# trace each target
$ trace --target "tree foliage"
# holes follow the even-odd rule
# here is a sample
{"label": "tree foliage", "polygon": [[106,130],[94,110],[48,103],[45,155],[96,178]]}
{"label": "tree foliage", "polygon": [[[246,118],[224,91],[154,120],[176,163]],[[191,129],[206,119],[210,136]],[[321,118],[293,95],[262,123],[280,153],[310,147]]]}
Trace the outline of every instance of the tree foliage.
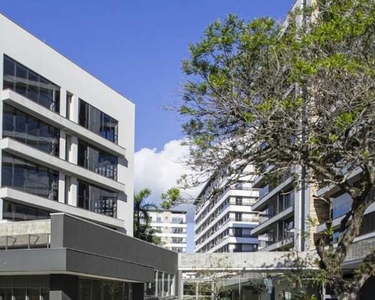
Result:
{"label": "tree foliage", "polygon": [[[297,183],[308,185],[321,189],[330,186],[335,186],[353,198],[352,208],[341,222],[341,233],[337,247],[333,247],[332,234],[318,236],[316,242],[321,268],[326,271],[328,281],[342,299],[356,299],[359,289],[370,276],[375,274],[375,254],[370,254],[351,278],[344,278],[342,266],[355,237],[358,236],[364,213],[370,204],[374,202],[375,158],[375,88],[375,4],[373,0],[324,0],[308,10],[300,11],[289,17],[287,29],[269,17],[246,22],[230,14],[224,22],[216,21],[205,30],[203,38],[197,43],[190,45],[191,58],[183,62],[183,70],[188,79],[184,88],[183,103],[176,109],[185,119],[183,127],[190,149],[189,164],[195,172],[204,177],[208,174],[214,176],[225,170],[234,175],[233,181],[237,180],[247,165],[251,164],[269,180],[277,181],[293,172]],[[332,205],[329,198],[319,197],[314,200]],[[187,184],[192,185],[198,184],[200,176],[196,176]],[[263,173],[267,165],[273,165],[271,172]],[[327,223],[329,233],[331,219]]]}
{"label": "tree foliage", "polygon": [[135,195],[134,200],[134,236],[142,240],[152,243],[157,244],[161,244],[161,239],[155,235],[157,233],[156,230],[151,227],[149,223],[150,223],[149,210],[155,210],[158,208],[156,204],[146,202],[146,200],[151,194],[151,190],[147,189],[142,189]]}

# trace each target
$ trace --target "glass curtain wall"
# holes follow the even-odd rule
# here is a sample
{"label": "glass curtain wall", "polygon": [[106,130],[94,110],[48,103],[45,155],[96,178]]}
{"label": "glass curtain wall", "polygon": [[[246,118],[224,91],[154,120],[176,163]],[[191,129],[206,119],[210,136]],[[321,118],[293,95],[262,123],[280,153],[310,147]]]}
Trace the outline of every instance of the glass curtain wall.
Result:
{"label": "glass curtain wall", "polygon": [[116,217],[117,205],[117,193],[109,191],[80,180],[78,180],[78,207],[98,213],[112,217]]}
{"label": "glass curtain wall", "polygon": [[47,276],[2,276],[0,283],[0,299],[3,300],[49,300],[49,277]]}
{"label": "glass curtain wall", "polygon": [[79,280],[79,300],[132,300],[132,284],[124,282],[104,281],[81,278]]}
{"label": "glass curtain wall", "polygon": [[4,103],[3,112],[3,137],[9,137],[49,154],[55,156],[59,156],[59,144],[60,130],[25,113]]}
{"label": "glass curtain wall", "polygon": [[79,165],[94,172],[111,179],[117,180],[117,165],[118,161],[117,157],[96,148],[80,140],[79,139],[78,148],[78,165]]}
{"label": "glass curtain wall", "polygon": [[7,56],[4,56],[4,68],[3,72],[4,76],[3,85],[3,89],[10,89],[47,108],[55,112],[59,113],[60,103],[60,87],[50,81],[42,76]]}
{"label": "glass curtain wall", "polygon": [[3,152],[2,157],[2,186],[9,187],[28,193],[33,194],[56,201],[58,200],[58,189],[59,173],[56,171],[10,154],[6,152]]}
{"label": "glass curtain wall", "polygon": [[50,218],[50,214],[49,212],[38,209],[32,207],[10,202],[9,201],[3,200],[3,220],[20,221],[37,220],[46,219]]}
{"label": "glass curtain wall", "polygon": [[89,104],[81,99],[80,98],[79,111],[79,124],[84,127],[108,140],[117,144],[118,140],[118,121],[94,107]]}

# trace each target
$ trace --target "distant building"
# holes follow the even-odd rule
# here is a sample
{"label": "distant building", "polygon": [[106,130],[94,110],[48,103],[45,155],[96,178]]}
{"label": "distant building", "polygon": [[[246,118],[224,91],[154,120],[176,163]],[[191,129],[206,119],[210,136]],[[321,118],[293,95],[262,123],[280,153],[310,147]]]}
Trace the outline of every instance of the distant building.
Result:
{"label": "distant building", "polygon": [[253,188],[253,181],[255,177],[252,173],[252,167],[248,167],[246,171],[249,175],[243,177],[237,183],[215,195],[211,196],[213,189],[224,186],[228,178],[225,174],[217,178],[211,178],[203,188],[196,201],[195,226],[195,252],[199,253],[228,252],[249,252],[256,251],[258,242],[256,237],[251,236],[251,230],[258,225],[259,219],[258,213],[253,211],[252,206],[258,199],[258,190]]}
{"label": "distant building", "polygon": [[149,215],[151,219],[151,225],[157,232],[156,236],[161,237],[162,247],[177,252],[186,252],[187,242],[187,232],[186,211],[161,210],[149,211]]}

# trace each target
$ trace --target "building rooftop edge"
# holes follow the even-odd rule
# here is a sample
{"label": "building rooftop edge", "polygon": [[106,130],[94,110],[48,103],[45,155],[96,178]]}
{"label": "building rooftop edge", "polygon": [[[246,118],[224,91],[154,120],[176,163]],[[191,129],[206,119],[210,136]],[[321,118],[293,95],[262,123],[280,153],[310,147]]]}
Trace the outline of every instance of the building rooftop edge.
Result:
{"label": "building rooftop edge", "polygon": [[75,62],[59,51],[55,49],[55,48],[48,44],[31,32],[23,27],[15,21],[6,15],[2,12],[0,12],[0,15],[24,31],[29,34],[36,39],[65,59],[74,65],[105,86],[116,93],[127,101],[135,106],[135,103],[130,100],[130,99],[113,88],[98,78],[88,71],[86,70]]}

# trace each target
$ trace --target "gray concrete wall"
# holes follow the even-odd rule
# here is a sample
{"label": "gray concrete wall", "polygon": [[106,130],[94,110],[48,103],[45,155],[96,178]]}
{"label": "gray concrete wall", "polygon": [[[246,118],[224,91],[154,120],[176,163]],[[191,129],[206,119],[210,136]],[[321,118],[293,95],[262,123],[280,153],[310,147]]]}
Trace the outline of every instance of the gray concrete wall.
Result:
{"label": "gray concrete wall", "polygon": [[52,223],[51,228],[51,248],[66,248],[73,249],[105,257],[126,261],[136,265],[137,264],[141,266],[154,268],[158,270],[175,274],[177,270],[178,257],[177,253],[162,248],[139,240],[118,232],[77,218],[62,214],[52,214],[51,219]]}

